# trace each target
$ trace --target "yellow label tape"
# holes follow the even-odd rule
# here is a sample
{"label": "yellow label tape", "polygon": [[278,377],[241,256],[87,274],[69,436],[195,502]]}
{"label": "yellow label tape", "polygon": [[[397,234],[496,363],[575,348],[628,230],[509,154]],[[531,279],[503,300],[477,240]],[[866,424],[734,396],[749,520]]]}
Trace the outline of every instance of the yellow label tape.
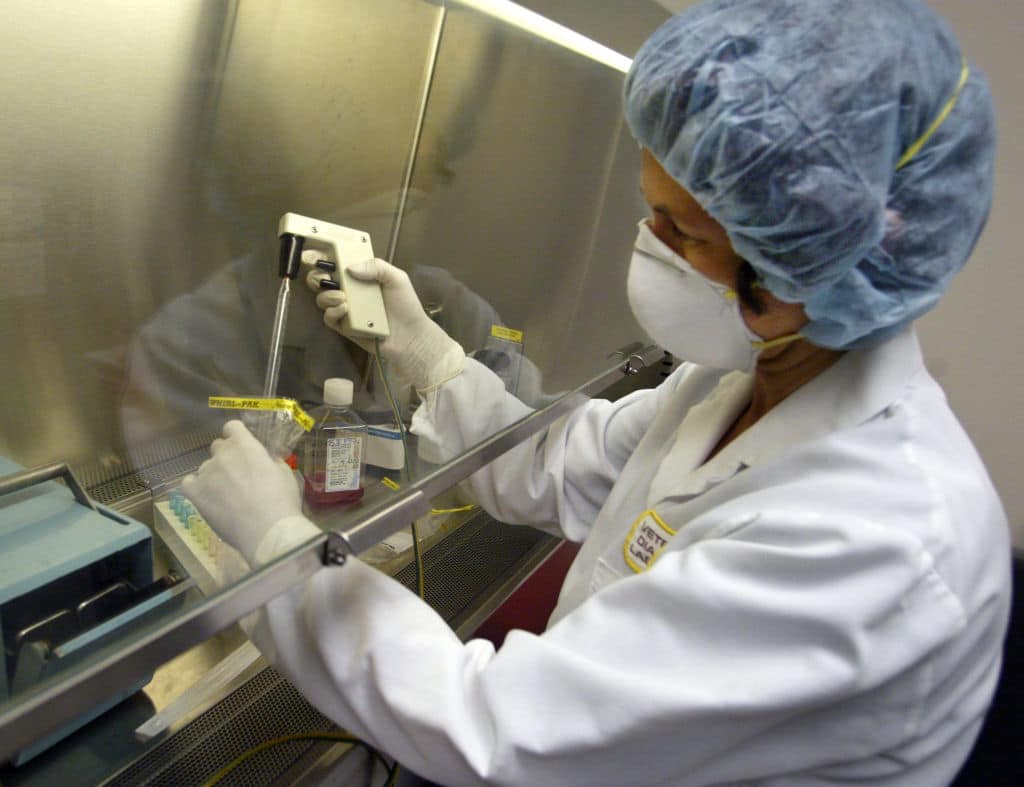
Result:
{"label": "yellow label tape", "polygon": [[435,515],[440,515],[470,511],[476,508],[476,505],[466,505],[460,507],[443,509],[437,508],[433,508],[430,510],[430,514]]}
{"label": "yellow label tape", "polygon": [[494,337],[517,343],[523,343],[523,332],[521,331],[497,325],[492,325],[491,334]]}
{"label": "yellow label tape", "polygon": [[314,425],[314,421],[301,407],[295,400],[284,398],[272,398],[254,397],[250,398],[234,397],[221,397],[211,396],[208,400],[208,407],[218,409],[231,409],[257,411],[284,411],[290,413],[306,432],[310,431]]}
{"label": "yellow label tape", "polygon": [[626,564],[635,572],[643,572],[651,566],[676,533],[654,510],[648,509],[635,520],[623,544],[623,553]]}
{"label": "yellow label tape", "polygon": [[400,488],[399,484],[387,477],[383,477],[381,481],[382,484],[387,487],[393,491],[398,491]]}

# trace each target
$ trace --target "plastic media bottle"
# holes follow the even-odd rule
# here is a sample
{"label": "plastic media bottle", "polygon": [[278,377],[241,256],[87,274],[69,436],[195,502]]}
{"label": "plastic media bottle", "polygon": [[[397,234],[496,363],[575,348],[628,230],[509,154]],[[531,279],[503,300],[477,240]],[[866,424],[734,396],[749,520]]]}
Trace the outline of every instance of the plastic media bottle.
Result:
{"label": "plastic media bottle", "polygon": [[305,499],[312,506],[324,506],[358,501],[364,494],[365,451],[367,436],[367,426],[351,408],[353,393],[353,382],[343,378],[331,378],[324,382],[324,404],[311,412],[316,424],[306,441],[303,467]]}

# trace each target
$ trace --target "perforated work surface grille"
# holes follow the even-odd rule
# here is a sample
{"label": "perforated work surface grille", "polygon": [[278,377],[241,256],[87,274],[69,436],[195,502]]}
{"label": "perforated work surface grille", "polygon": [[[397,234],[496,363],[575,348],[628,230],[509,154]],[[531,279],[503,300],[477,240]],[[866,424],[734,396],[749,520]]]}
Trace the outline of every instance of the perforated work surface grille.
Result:
{"label": "perforated work surface grille", "polygon": [[208,456],[209,445],[216,435],[208,432],[196,432],[179,434],[136,447],[129,454],[109,453],[100,460],[91,460],[74,464],[72,470],[90,496],[101,504],[114,507],[126,499],[194,471]]}
{"label": "perforated work surface grille", "polygon": [[[511,571],[539,542],[551,538],[531,528],[507,526],[497,522],[487,514],[481,513],[450,536],[425,553],[423,557],[426,595],[428,603],[447,621],[451,622],[472,607],[474,600],[496,580]],[[395,578],[411,589],[416,590],[415,566],[410,564],[396,574]]]}
{"label": "perforated work surface grille", "polygon": [[[311,706],[273,669],[268,668],[229,695],[210,711],[199,717],[117,776],[107,785],[145,785],[155,787],[181,787],[201,784],[235,757],[267,740],[289,734],[332,731],[335,726]],[[331,743],[297,741],[272,747],[253,757],[226,777],[221,786],[271,784],[303,755],[326,749]]]}
{"label": "perforated work surface grille", "polygon": [[143,479],[134,472],[115,479],[97,484],[86,486],[87,493],[91,498],[104,505],[111,506],[123,500],[141,492],[145,492],[148,488]]}
{"label": "perforated work surface grille", "polygon": [[[241,754],[267,740],[285,735],[307,732],[338,731],[334,725],[306,702],[294,687],[269,667],[110,781],[104,787],[150,786],[157,787],[178,787],[198,785]],[[475,600],[509,573],[541,542],[555,540],[531,528],[504,526],[483,513],[423,554],[428,602],[450,623],[473,608]],[[295,742],[269,748],[235,770],[220,785],[254,787],[271,784],[300,760],[314,761],[331,746],[331,742]],[[415,569],[411,564],[395,576],[409,588],[415,588]]]}

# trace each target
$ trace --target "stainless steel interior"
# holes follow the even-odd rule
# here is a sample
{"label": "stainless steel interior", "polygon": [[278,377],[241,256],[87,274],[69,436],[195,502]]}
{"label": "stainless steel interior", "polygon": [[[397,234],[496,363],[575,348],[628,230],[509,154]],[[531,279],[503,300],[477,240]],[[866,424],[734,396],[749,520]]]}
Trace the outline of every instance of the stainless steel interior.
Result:
{"label": "stainless steel interior", "polygon": [[[625,264],[643,207],[638,188],[639,149],[622,127],[620,98],[622,74],[524,31],[515,30],[480,12],[455,7],[449,11],[411,189],[412,208],[404,218],[396,262],[427,281],[431,265],[441,268],[470,292],[453,292],[462,308],[453,311],[446,303],[439,321],[471,351],[482,347],[493,320],[523,331],[525,354],[538,374],[521,373],[520,397],[537,405],[601,370],[610,351],[642,335],[632,319],[625,297]],[[474,293],[481,301],[475,313],[468,302]]]}
{"label": "stainless steel interior", "polygon": [[[9,384],[0,393],[0,453],[28,466],[51,461],[97,462],[111,471],[132,471],[153,442],[218,427],[222,417],[205,406],[210,394],[254,394],[261,388],[277,283],[274,273],[277,217],[287,209],[370,231],[378,255],[387,252],[400,202],[405,210],[394,261],[412,271],[424,300],[444,306],[439,318],[470,351],[480,348],[493,320],[524,331],[526,354],[539,373],[523,382],[524,399],[565,390],[597,371],[609,351],[640,336],[624,303],[622,283],[633,223],[643,210],[634,183],[637,152],[619,120],[620,73],[477,11],[412,0],[310,0],[297,6],[265,1],[198,0],[144,7],[129,3],[35,3],[11,0],[0,36],[1,80],[7,102],[0,145],[6,173],[0,188],[1,355]],[[359,375],[365,363],[359,352],[325,330],[307,292],[297,287],[285,342],[281,392],[312,402],[326,376]],[[432,83],[434,32],[446,14]],[[402,190],[406,164],[416,156],[411,188]],[[417,138],[418,111],[430,88],[421,138]]]}

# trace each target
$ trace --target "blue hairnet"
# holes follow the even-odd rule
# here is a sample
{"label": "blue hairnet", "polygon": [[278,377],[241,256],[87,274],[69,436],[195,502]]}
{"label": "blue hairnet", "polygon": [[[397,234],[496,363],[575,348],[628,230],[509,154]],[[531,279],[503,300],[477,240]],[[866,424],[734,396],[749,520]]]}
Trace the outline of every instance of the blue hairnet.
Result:
{"label": "blue hairnet", "polygon": [[[876,345],[931,308],[970,255],[991,207],[996,124],[986,80],[972,65],[969,72],[951,30],[934,12],[914,0],[710,0],[669,19],[640,49],[625,82],[625,116],[633,135],[728,233],[735,251],[751,264],[768,290],[787,302],[803,302],[810,321],[801,332],[813,343],[838,349]],[[903,155],[926,136],[924,143],[905,167],[897,168]]]}

